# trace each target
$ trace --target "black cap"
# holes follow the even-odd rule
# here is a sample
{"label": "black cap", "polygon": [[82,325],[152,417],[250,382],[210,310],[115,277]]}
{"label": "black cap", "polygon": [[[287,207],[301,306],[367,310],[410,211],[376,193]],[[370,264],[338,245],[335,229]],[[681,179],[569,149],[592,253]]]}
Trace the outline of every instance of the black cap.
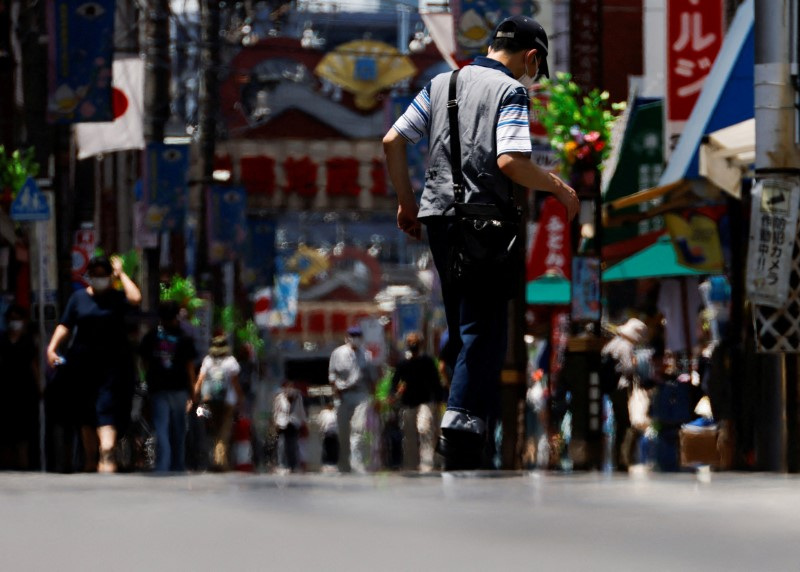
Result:
{"label": "black cap", "polygon": [[549,71],[546,58],[548,54],[548,40],[547,35],[543,27],[533,19],[526,16],[518,15],[507,19],[500,23],[495,31],[493,39],[507,39],[512,40],[524,49],[528,50],[532,49],[536,49],[538,54],[541,58],[538,73],[549,78]]}

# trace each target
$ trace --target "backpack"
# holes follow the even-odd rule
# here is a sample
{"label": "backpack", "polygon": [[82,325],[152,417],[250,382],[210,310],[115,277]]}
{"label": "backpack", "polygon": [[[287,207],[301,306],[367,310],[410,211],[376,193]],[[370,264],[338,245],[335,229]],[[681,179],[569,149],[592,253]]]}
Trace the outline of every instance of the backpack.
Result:
{"label": "backpack", "polygon": [[613,357],[610,353],[602,353],[600,359],[599,378],[601,391],[606,394],[610,395],[617,389],[619,381],[619,373],[617,370],[617,359]]}
{"label": "backpack", "polygon": [[228,393],[229,384],[227,372],[223,366],[223,360],[212,359],[210,366],[207,369],[202,390],[203,399],[207,401],[225,401]]}

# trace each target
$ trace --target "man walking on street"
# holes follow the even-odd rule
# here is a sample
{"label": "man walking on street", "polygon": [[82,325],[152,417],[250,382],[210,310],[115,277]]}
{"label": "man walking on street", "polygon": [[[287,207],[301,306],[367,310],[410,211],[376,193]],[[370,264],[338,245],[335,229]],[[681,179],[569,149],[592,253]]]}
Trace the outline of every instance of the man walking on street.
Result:
{"label": "man walking on street", "polygon": [[[495,415],[499,398],[499,378],[507,346],[508,283],[489,278],[487,285],[478,290],[465,288],[449,278],[453,254],[454,210],[455,194],[451,158],[460,159],[461,202],[472,204],[497,204],[510,189],[519,194],[520,187],[551,192],[566,208],[569,219],[574,218],[579,206],[575,191],[555,176],[545,172],[530,161],[529,104],[528,89],[539,74],[547,76],[548,43],[545,31],[536,21],[524,16],[516,16],[503,21],[496,30],[487,57],[480,57],[460,71],[455,85],[457,98],[450,98],[450,72],[438,75],[423,89],[383,139],[389,175],[398,197],[398,227],[412,237],[420,238],[424,222],[435,264],[442,279],[442,292],[450,337],[446,359],[454,367],[447,409],[441,423],[442,433],[439,444],[445,470],[464,470],[480,468],[488,417]],[[426,133],[429,137],[429,166],[420,206],[416,201],[408,173],[406,143],[417,143]],[[449,108],[456,104],[458,136],[453,138],[462,151],[456,156],[451,152]]]}
{"label": "man walking on street", "polygon": [[337,401],[336,411],[339,436],[339,472],[364,472],[366,468],[363,438],[365,427],[360,425],[366,420],[366,410],[375,380],[368,362],[366,353],[362,346],[362,329],[355,325],[347,330],[346,343],[333,350],[329,363],[329,381],[332,386],[334,395]]}
{"label": "man walking on street", "polygon": [[392,379],[392,393],[400,403],[402,438],[403,466],[405,470],[419,470],[426,472],[433,469],[435,424],[434,420],[437,416],[443,390],[435,360],[425,353],[422,346],[423,338],[413,331],[406,336],[406,357],[398,363]]}

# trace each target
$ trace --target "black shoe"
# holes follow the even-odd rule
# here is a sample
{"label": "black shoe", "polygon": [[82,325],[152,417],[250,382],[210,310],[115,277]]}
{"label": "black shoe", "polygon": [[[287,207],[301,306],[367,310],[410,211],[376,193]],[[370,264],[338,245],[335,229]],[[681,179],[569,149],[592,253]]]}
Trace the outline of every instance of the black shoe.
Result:
{"label": "black shoe", "polygon": [[483,465],[482,461],[484,445],[484,439],[482,435],[465,431],[458,431],[443,429],[437,445],[436,449],[443,459],[443,471],[463,471],[480,469]]}

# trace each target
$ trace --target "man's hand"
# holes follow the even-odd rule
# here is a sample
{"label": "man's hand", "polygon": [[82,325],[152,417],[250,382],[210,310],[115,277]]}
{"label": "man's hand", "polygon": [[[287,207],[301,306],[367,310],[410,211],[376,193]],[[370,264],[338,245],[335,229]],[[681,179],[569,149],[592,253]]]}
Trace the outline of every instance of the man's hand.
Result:
{"label": "man's hand", "polygon": [[415,204],[406,206],[401,202],[398,207],[397,220],[398,228],[410,236],[418,240],[421,238],[421,223],[417,220],[418,206]]}
{"label": "man's hand", "polygon": [[123,272],[123,259],[119,256],[115,255],[110,257],[110,262],[112,266],[113,274],[114,278],[119,278]]}
{"label": "man's hand", "polygon": [[551,173],[548,173],[556,186],[556,189],[553,193],[556,198],[563,204],[567,211],[568,220],[572,220],[578,213],[580,208],[580,203],[575,190],[565,183],[557,176]]}

